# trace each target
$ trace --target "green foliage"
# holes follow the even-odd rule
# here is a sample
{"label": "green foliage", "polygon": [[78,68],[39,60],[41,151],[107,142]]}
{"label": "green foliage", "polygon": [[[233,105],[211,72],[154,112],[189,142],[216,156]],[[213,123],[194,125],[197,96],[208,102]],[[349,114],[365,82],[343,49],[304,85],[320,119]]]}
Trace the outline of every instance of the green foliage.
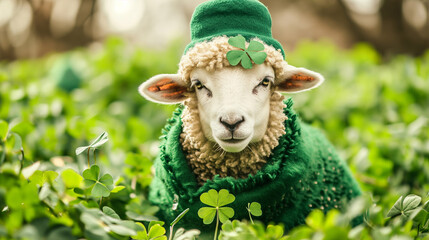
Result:
{"label": "green foliage", "polygon": [[166,232],[162,225],[157,223],[158,224],[153,224],[149,225],[149,231],[147,231],[145,226],[143,224],[139,223],[137,224],[142,228],[136,235],[132,236],[132,239],[145,240],[152,240],[156,239],[163,240],[167,240],[167,238],[165,235]]}
{"label": "green foliage", "polygon": [[145,200],[140,201],[132,200],[126,206],[126,216],[131,219],[138,221],[156,221],[159,219],[154,216],[159,210],[160,209],[156,206],[152,206],[149,201]]}
{"label": "green foliage", "polygon": [[429,201],[428,199],[422,207],[421,209],[417,208],[415,212],[416,213],[413,219],[415,225],[417,225],[418,229],[421,229],[423,233],[424,232],[429,232]]}
{"label": "green foliage", "polygon": [[70,189],[74,188],[78,188],[81,187],[81,183],[83,182],[83,177],[81,176],[73,170],[71,169],[67,169],[63,171],[62,170],[61,177],[66,188]]}
{"label": "green foliage", "polygon": [[140,186],[145,187],[149,186],[150,183],[152,178],[152,174],[150,168],[147,167],[152,165],[152,161],[147,157],[140,154],[132,153],[128,153],[125,159],[125,163],[127,164],[127,168],[125,168],[125,172],[127,176],[132,176],[132,178],[136,180]]}
{"label": "green foliage", "polygon": [[96,197],[94,198],[104,197],[108,197],[110,194],[110,192],[113,188],[113,179],[111,175],[109,174],[105,174],[102,176],[100,176],[100,170],[98,166],[96,165],[92,165],[90,169],[86,169],[83,173],[83,178],[84,178],[83,182],[85,187],[91,191],[91,196]]}
{"label": "green foliage", "polygon": [[98,147],[99,147],[108,141],[108,136],[107,132],[104,132],[96,138],[91,144],[87,146],[79,147],[76,150],[76,155],[78,155],[85,151],[86,150],[95,149]]}
{"label": "green foliage", "polygon": [[418,207],[421,201],[421,197],[419,196],[413,195],[409,195],[404,198],[401,196],[387,214],[387,217],[394,217],[399,215],[403,215],[405,217],[409,217],[412,212]]}
{"label": "green foliage", "polygon": [[36,185],[32,183],[29,183],[14,187],[9,190],[6,196],[6,204],[9,210],[10,210],[9,221],[6,222],[6,228],[10,231],[20,227],[24,221],[30,222],[35,219],[38,215],[38,213],[42,208],[39,203],[38,189]]}
{"label": "green foliage", "polygon": [[[367,199],[363,197],[354,201],[346,212],[341,213],[336,210],[331,210],[325,215],[319,210],[315,210],[307,217],[305,225],[293,229],[288,236],[288,239],[325,239],[329,240],[340,239],[429,239],[428,231],[423,227],[427,222],[427,212],[424,211],[425,205],[420,206],[420,197],[415,195],[410,194],[404,198],[400,197],[397,202],[392,208],[390,212],[402,209],[398,214],[389,213],[393,218],[386,218],[386,214],[379,205],[371,203]],[[353,218],[360,215],[364,217],[364,224],[353,226]]]}
{"label": "green foliage", "polygon": [[0,120],[0,139],[2,142],[5,141],[9,130],[9,126],[7,122],[3,120]]}
{"label": "green foliage", "polygon": [[262,214],[261,205],[257,202],[253,202],[247,206],[249,207],[247,208],[251,215],[256,216],[261,216]]}
{"label": "green foliage", "polygon": [[195,229],[189,230],[190,231],[185,231],[185,229],[181,228],[179,228],[175,233],[172,239],[175,240],[191,240],[195,239],[200,235],[200,231]]}
{"label": "green foliage", "polygon": [[98,136],[91,144],[87,146],[79,147],[76,150],[76,155],[78,155],[85,151],[87,151],[87,158],[88,166],[89,168],[90,164],[89,153],[90,149],[93,149],[94,153],[94,161],[96,164],[96,157],[95,150],[99,147],[104,144],[108,141],[108,136],[107,132],[104,132]]}
{"label": "green foliage", "polygon": [[254,239],[271,240],[284,240],[288,238],[284,234],[284,228],[280,225],[268,225],[266,228],[262,223],[258,222],[253,224],[249,224],[243,221],[233,220],[232,222],[230,221],[225,222],[222,226],[222,230],[219,236],[219,239],[226,240]]}
{"label": "green foliage", "polygon": [[218,193],[215,189],[208,190],[208,192],[201,194],[200,198],[201,202],[211,207],[202,207],[198,212],[199,217],[202,218],[205,224],[209,224],[213,222],[215,216],[218,215],[219,220],[223,223],[230,219],[234,214],[234,210],[229,207],[223,207],[226,205],[231,203],[235,201],[235,196],[229,193],[229,191],[225,189],[221,189]]}
{"label": "green foliage", "polygon": [[207,192],[201,194],[200,198],[201,202],[211,207],[204,207],[200,208],[198,212],[198,216],[203,219],[204,224],[211,224],[216,216],[216,224],[214,238],[215,240],[217,239],[217,235],[219,222],[224,223],[234,216],[234,210],[230,207],[223,207],[235,201],[235,196],[229,193],[229,191],[225,189],[221,189],[219,192],[213,189],[212,189]]}
{"label": "green foliage", "polygon": [[33,175],[29,178],[30,181],[35,183],[39,185],[40,186],[42,186],[47,182],[51,184],[52,184],[55,179],[59,174],[57,172],[51,171],[44,171],[36,170]]}
{"label": "green foliage", "polygon": [[179,214],[176,218],[170,225],[170,233],[169,240],[174,239],[193,239],[200,234],[200,231],[198,230],[193,230],[186,232],[185,231],[183,228],[178,229],[174,235],[173,237],[174,227],[183,217],[184,217],[189,210],[189,208],[188,208],[183,211],[183,212]]}
{"label": "green foliage", "polygon": [[81,211],[80,219],[85,225],[85,236],[91,239],[115,239],[111,236],[118,236],[117,238],[121,238],[119,236],[132,236],[137,234],[138,227],[136,223],[132,221],[126,220],[121,220],[119,217],[112,209],[104,207],[102,211],[98,209],[92,208],[87,208],[82,205],[77,205],[76,208]]}
{"label": "green foliage", "polygon": [[180,214],[176,217],[176,219],[169,225],[173,227],[173,226],[182,219],[189,210],[189,208],[186,209]]}
{"label": "green foliage", "polygon": [[252,223],[253,225],[254,223],[252,216],[261,216],[262,214],[261,205],[257,202],[251,202],[253,203],[248,203],[247,210],[249,214],[249,218]]}
{"label": "green foliage", "polygon": [[334,46],[327,44],[322,48],[310,43],[303,43],[300,48],[288,55],[289,63],[299,66],[305,66],[322,73],[327,81],[317,90],[304,94],[297,95],[295,99],[295,109],[299,112],[301,117],[324,131],[350,165],[365,190],[372,192],[377,196],[382,196],[388,193],[394,193],[402,195],[408,192],[418,193],[424,195],[421,191],[424,186],[428,190],[429,175],[428,148],[426,144],[429,137],[428,120],[429,89],[426,87],[429,80],[429,54],[414,59],[406,56],[398,56],[388,62],[380,64],[380,58],[376,52],[368,46],[362,44],[347,52],[339,52]]}
{"label": "green foliage", "polygon": [[[106,41],[100,50],[82,49],[37,60],[24,60],[11,63],[0,63],[0,239],[128,239],[134,236],[147,237],[154,225],[152,236],[166,236],[166,229],[155,216],[160,209],[147,201],[148,187],[152,177],[151,166],[157,153],[158,139],[165,122],[175,107],[153,104],[146,101],[137,93],[137,86],[155,74],[176,72],[183,47],[177,44],[164,51],[150,51],[131,47],[118,39],[113,38]],[[383,59],[368,45],[360,44],[349,50],[340,50],[330,43],[316,43],[304,42],[293,51],[286,53],[289,64],[321,72],[327,81],[317,90],[294,95],[295,109],[305,121],[324,131],[351,168],[353,174],[368,195],[351,203],[344,212],[331,211],[325,214],[319,211],[311,212],[304,225],[285,230],[281,225],[264,225],[256,221],[253,225],[246,221],[227,220],[234,217],[233,211],[247,211],[243,209],[225,210],[232,199],[225,192],[203,196],[208,208],[201,213],[206,222],[213,222],[217,206],[222,209],[220,239],[429,239],[429,96],[429,52],[419,57],[396,56],[389,60]],[[173,234],[172,239],[192,239],[199,234],[198,230],[179,229]],[[94,149],[107,139],[107,133],[94,141],[103,132],[108,132],[109,144],[97,153],[98,163],[88,167],[89,152],[96,163]],[[250,218],[259,214],[257,205],[251,203],[246,207]],[[86,154],[75,155],[78,146],[85,146]],[[354,218],[364,217],[364,224],[354,226]]]}

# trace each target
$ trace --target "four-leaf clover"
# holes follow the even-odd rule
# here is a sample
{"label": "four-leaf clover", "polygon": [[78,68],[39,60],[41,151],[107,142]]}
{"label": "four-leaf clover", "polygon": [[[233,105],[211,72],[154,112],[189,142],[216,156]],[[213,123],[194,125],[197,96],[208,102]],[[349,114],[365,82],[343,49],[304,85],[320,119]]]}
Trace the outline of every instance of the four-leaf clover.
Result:
{"label": "four-leaf clover", "polygon": [[253,40],[250,41],[247,50],[245,46],[246,41],[244,37],[240,35],[237,36],[230,38],[228,41],[229,44],[235,47],[242,49],[243,50],[233,50],[229,51],[226,55],[227,59],[232,66],[237,66],[241,61],[241,65],[246,69],[251,69],[253,65],[252,64],[252,59],[255,64],[261,64],[266,60],[267,54],[263,51],[265,46],[261,43]]}

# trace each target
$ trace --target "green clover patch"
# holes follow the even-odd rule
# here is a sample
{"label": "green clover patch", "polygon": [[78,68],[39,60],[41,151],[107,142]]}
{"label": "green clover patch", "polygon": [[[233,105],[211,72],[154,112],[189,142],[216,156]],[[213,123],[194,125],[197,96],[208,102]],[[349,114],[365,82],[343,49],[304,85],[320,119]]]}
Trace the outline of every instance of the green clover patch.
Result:
{"label": "green clover patch", "polygon": [[233,50],[229,51],[226,55],[227,59],[232,66],[236,66],[241,62],[242,67],[246,69],[251,69],[253,65],[252,64],[252,60],[256,64],[262,64],[265,60],[267,56],[266,52],[263,51],[265,47],[262,43],[255,41],[251,40],[246,50],[245,43],[246,41],[244,37],[240,35],[230,38],[228,41],[229,44],[242,50]]}

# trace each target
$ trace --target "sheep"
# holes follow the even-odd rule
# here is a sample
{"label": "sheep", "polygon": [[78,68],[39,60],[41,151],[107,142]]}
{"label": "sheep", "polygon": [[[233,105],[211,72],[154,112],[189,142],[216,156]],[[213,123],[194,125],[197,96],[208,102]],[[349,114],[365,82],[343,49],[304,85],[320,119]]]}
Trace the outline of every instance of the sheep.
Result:
{"label": "sheep", "polygon": [[[139,85],[139,93],[148,100],[164,104],[182,104],[166,126],[159,156],[154,164],[155,176],[150,187],[149,200],[161,208],[160,217],[170,223],[180,211],[190,207],[190,211],[181,222],[184,227],[205,229],[196,212],[202,205],[198,196],[210,189],[227,189],[236,196],[236,201],[232,204],[233,208],[242,210],[236,212],[235,218],[242,219],[247,217],[246,207],[248,203],[255,201],[261,203],[264,215],[259,219],[265,222],[274,221],[283,222],[287,230],[302,223],[311,210],[316,208],[326,211],[333,208],[341,208],[344,200],[349,200],[361,194],[358,186],[344,162],[340,159],[331,145],[320,132],[301,122],[292,108],[293,101],[284,97],[281,93],[297,93],[318,87],[325,80],[321,74],[304,68],[298,68],[288,64],[284,59],[283,50],[270,40],[257,34],[247,38],[239,32],[234,36],[220,35],[192,43],[180,60],[178,74],[158,74]],[[232,51],[239,51],[233,41],[244,40],[242,50],[248,49],[251,43],[266,54],[263,61],[253,60],[250,65],[239,65],[226,56]],[[207,14],[208,9],[222,3],[221,11],[227,12],[236,6],[236,0],[214,0],[204,4],[194,15],[191,24],[199,21],[199,14]],[[258,1],[248,0],[250,5],[259,11],[268,11]],[[225,8],[224,4],[232,4]],[[172,208],[173,201],[176,207]]]}
{"label": "sheep", "polygon": [[[181,73],[174,75],[161,74],[150,79],[140,86],[140,93],[151,101],[161,103],[179,103],[188,98],[184,103],[186,107],[182,116],[183,124],[183,132],[180,137],[182,146],[187,153],[187,158],[200,184],[218,174],[222,177],[230,176],[236,178],[243,178],[255,173],[266,163],[266,159],[278,144],[278,138],[285,133],[283,123],[286,117],[283,113],[285,106],[283,102],[284,97],[276,91],[289,92],[296,92],[316,87],[323,82],[323,77],[319,74],[303,68],[298,69],[286,64],[282,59],[281,54],[267,46],[273,56],[267,60],[267,64],[259,65],[252,69],[244,71],[239,67],[222,67],[229,64],[221,56],[232,49],[227,37],[220,37],[213,40],[208,44],[204,42],[195,47],[188,56],[199,53],[201,59],[211,60],[205,63],[199,59],[188,59],[184,57],[181,62]],[[217,52],[207,51],[208,45],[216,46]],[[271,66],[275,64],[277,75]],[[296,86],[293,88],[287,86],[292,84]],[[196,91],[187,88],[195,87]],[[233,124],[235,129],[231,130]]]}

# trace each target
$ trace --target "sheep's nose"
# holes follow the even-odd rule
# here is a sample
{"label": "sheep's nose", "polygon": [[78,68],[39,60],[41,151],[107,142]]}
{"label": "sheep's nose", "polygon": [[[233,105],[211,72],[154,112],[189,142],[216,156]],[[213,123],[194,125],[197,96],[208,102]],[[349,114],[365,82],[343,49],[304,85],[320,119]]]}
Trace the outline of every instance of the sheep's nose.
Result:
{"label": "sheep's nose", "polygon": [[246,121],[245,120],[243,116],[238,116],[240,117],[220,117],[219,119],[220,121],[229,131],[234,132],[242,122]]}

